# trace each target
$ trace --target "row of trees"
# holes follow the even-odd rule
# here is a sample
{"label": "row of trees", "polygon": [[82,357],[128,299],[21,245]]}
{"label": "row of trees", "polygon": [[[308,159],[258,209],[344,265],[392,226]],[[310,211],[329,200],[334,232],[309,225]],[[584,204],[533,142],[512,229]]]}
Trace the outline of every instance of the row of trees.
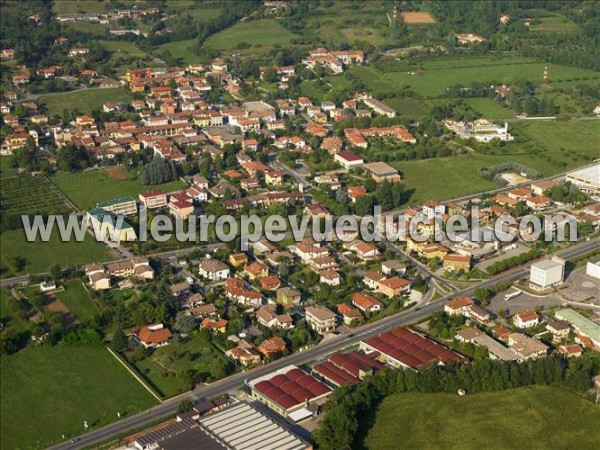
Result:
{"label": "row of trees", "polygon": [[157,185],[178,179],[178,169],[174,162],[158,156],[156,156],[150,163],[145,165],[141,173],[141,180],[144,185]]}
{"label": "row of trees", "polygon": [[463,366],[451,365],[444,367],[435,366],[418,372],[410,370],[381,372],[363,380],[358,385],[336,390],[330,398],[327,405],[328,411],[313,435],[319,448],[323,450],[342,450],[360,447],[361,434],[358,427],[363,424],[362,431],[369,425],[368,420],[374,417],[374,411],[385,397],[406,392],[433,393],[437,392],[456,393],[458,389],[463,389],[470,393],[498,391],[532,385],[551,385],[564,387],[584,394],[591,386],[592,378],[600,369],[600,357],[594,357],[568,360],[552,357],[522,363],[482,360]]}

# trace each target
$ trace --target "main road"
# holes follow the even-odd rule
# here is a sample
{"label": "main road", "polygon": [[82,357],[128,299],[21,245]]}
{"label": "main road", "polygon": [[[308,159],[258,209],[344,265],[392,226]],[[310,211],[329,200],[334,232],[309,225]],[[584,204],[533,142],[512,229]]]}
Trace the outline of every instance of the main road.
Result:
{"label": "main road", "polygon": [[[435,302],[390,316],[378,321],[355,328],[353,333],[335,337],[302,352],[298,352],[286,357],[248,371],[236,374],[208,385],[204,385],[179,396],[165,401],[160,404],[145,411],[105,426],[81,436],[75,443],[65,442],[51,448],[57,450],[89,447],[118,435],[151,423],[175,413],[180,403],[185,399],[211,398],[218,395],[234,391],[243,386],[245,381],[257,378],[275,371],[288,365],[301,365],[324,358],[328,354],[344,349],[362,340],[396,327],[408,325],[419,321],[431,314],[442,309],[444,301],[457,296],[471,296],[476,288],[490,287],[501,281],[515,280],[527,274],[530,263],[457,292],[445,296]],[[590,252],[600,249],[600,239],[596,239],[577,244],[556,253],[566,259],[576,258]]]}

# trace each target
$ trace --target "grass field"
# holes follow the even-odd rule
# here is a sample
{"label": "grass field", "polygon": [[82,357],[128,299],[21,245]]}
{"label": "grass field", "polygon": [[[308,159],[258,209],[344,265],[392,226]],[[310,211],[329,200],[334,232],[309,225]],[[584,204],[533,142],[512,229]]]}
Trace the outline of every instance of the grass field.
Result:
{"label": "grass field", "polygon": [[[499,186],[477,175],[477,170],[482,167],[489,166],[509,161],[513,161],[538,170],[545,176],[549,176],[573,168],[587,164],[591,158],[597,157],[597,144],[600,137],[600,123],[593,121],[574,121],[564,122],[527,122],[511,123],[508,128],[519,135],[526,143],[512,143],[506,146],[507,153],[490,155],[479,153],[432,159],[394,162],[390,163],[402,172],[406,189],[414,191],[410,202],[418,202],[453,198],[485,190],[495,189]],[[531,149],[540,149],[540,153],[533,153]],[[572,142],[578,142],[575,147]]]}
{"label": "grass field", "polygon": [[475,394],[462,397],[452,394],[423,394],[415,393],[394,395],[385,399],[375,413],[375,423],[366,434],[362,448],[380,450],[406,448],[479,449],[534,448],[540,449],[569,448],[589,449],[600,448],[600,407],[588,400],[565,390],[547,387],[534,387],[499,392]]}
{"label": "grass field", "polygon": [[[107,246],[98,242],[88,234],[83,242],[70,241],[62,243],[58,232],[52,233],[49,242],[43,242],[39,239],[34,242],[28,242],[23,229],[17,229],[3,232],[0,236],[0,260],[3,267],[2,278],[20,275],[47,272],[53,265],[58,263],[64,268],[75,265],[112,260],[114,256]],[[24,263],[21,269],[17,264],[14,258],[22,258]]]}
{"label": "grass field", "polygon": [[218,50],[232,50],[236,49],[240,43],[250,44],[253,50],[268,50],[274,45],[278,44],[282,45],[287,44],[295,37],[291,32],[275,21],[270,19],[263,19],[255,21],[241,22],[212,36],[205,43],[203,47]]}
{"label": "grass field", "polygon": [[102,105],[107,102],[130,102],[132,98],[131,94],[122,88],[111,88],[107,89],[95,88],[90,89],[74,91],[63,93],[57,93],[42,95],[39,99],[40,104],[47,108],[50,115],[62,114],[64,110],[76,110],[83,114],[90,113],[94,110],[101,109]]}
{"label": "grass field", "polygon": [[96,0],[57,0],[53,2],[53,9],[55,13],[60,15],[63,14],[90,13],[104,13],[108,11],[109,5],[107,2],[100,2]]}
{"label": "grass field", "polygon": [[420,120],[425,118],[428,113],[427,108],[423,106],[424,102],[411,98],[392,98],[390,99],[385,99],[385,103],[389,106],[395,109],[401,116],[406,117],[412,120]]}
{"label": "grass field", "polygon": [[530,31],[544,33],[553,34],[557,33],[562,34],[568,34],[579,33],[581,31],[576,24],[567,18],[561,15],[540,18],[541,24],[530,25]]}
{"label": "grass field", "polygon": [[151,359],[148,358],[134,364],[136,367],[156,389],[166,397],[177,395],[190,389],[190,383],[180,374],[191,369],[203,379],[209,378],[212,365],[216,359],[226,357],[215,349],[199,334],[195,334],[184,341],[160,348],[155,351]]}
{"label": "grass field", "polygon": [[65,305],[80,321],[84,321],[93,318],[99,311],[98,305],[94,302],[86,288],[81,281],[68,281],[63,284],[65,291],[57,292],[56,295]]}
{"label": "grass field", "polygon": [[514,117],[517,113],[516,111],[500,104],[496,100],[489,98],[469,98],[464,101],[475,110],[482,114],[484,118],[491,120],[510,118]]}
{"label": "grass field", "polygon": [[105,348],[75,347],[60,345],[53,347],[40,347],[31,349],[19,354],[2,358],[1,408],[3,412],[1,424],[1,445],[2,449],[27,448],[41,448],[61,440],[61,434],[70,437],[83,433],[83,420],[87,421],[93,429],[117,420],[117,412],[126,416],[150,407],[156,403],[155,399],[147,392]]}
{"label": "grass field", "polygon": [[9,302],[15,301],[8,288],[2,287],[0,290],[0,322],[4,325],[4,330],[13,329],[14,331],[19,333],[27,330],[29,325],[26,320],[12,314],[11,310],[9,307]]}
{"label": "grass field", "polygon": [[196,39],[191,39],[187,40],[184,40],[167,43],[157,47],[158,51],[167,51],[174,57],[180,59],[183,63],[188,64],[195,63],[200,60],[199,56],[194,54],[191,50],[192,47],[196,45]]}
{"label": "grass field", "polygon": [[123,196],[130,196],[137,198],[139,193],[158,188],[162,189],[166,192],[170,192],[181,189],[184,184],[178,180],[158,186],[144,186],[138,178],[127,180],[116,180],[108,176],[104,171],[97,170],[74,173],[58,173],[52,177],[52,181],[78,208],[87,209],[94,207],[100,201]]}
{"label": "grass field", "polygon": [[121,57],[126,58],[130,58],[132,57],[142,59],[149,57],[148,53],[142,50],[131,42],[121,41],[111,41],[106,40],[102,41],[97,42],[107,49],[111,54],[110,60],[115,61]]}
{"label": "grass field", "polygon": [[600,73],[585,69],[540,62],[525,62],[515,61],[515,58],[509,58],[505,61],[499,57],[485,58],[466,58],[459,61],[445,58],[422,63],[418,66],[409,71],[403,66],[399,66],[397,71],[383,72],[374,67],[356,66],[349,70],[366,84],[369,89],[375,92],[398,92],[406,86],[423,97],[435,97],[444,96],[448,87],[455,84],[461,84],[466,85],[472,82],[496,82],[508,84],[517,79],[523,79],[533,81],[541,81],[544,68],[546,65],[552,80],[568,80],[585,77],[599,77]]}

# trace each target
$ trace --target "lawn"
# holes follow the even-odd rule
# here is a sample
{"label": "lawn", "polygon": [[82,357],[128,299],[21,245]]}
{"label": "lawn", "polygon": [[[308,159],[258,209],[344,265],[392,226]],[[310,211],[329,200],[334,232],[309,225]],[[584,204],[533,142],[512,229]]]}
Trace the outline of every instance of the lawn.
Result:
{"label": "lawn", "polygon": [[100,312],[98,306],[91,297],[87,289],[80,280],[75,281],[68,281],[63,284],[64,289],[66,290],[56,293],[56,297],[58,297],[73,314],[77,317],[79,321],[84,321],[92,318]]}
{"label": "lawn", "polygon": [[474,394],[463,397],[453,394],[399,394],[386,398],[376,411],[374,425],[367,431],[362,448],[366,449],[433,448],[455,449],[558,448],[576,448],[583,449],[600,448],[600,408],[589,400],[562,389],[546,387],[534,387],[498,392]]}
{"label": "lawn", "polygon": [[14,302],[15,300],[8,288],[2,287],[0,290],[0,321],[3,325],[5,330],[12,329],[19,333],[22,332],[27,331],[29,327],[28,321],[12,314],[9,302]]}
{"label": "lawn", "polygon": [[62,114],[66,110],[77,110],[80,114],[90,113],[95,110],[101,109],[102,105],[107,102],[130,102],[132,98],[131,94],[122,88],[91,88],[91,89],[72,91],[71,92],[47,94],[39,97],[40,104],[46,107],[50,115]]}
{"label": "lawn", "polygon": [[62,242],[58,231],[52,233],[49,242],[39,240],[32,242],[27,241],[24,229],[3,231],[0,237],[0,259],[2,266],[1,278],[5,278],[20,275],[47,272],[53,265],[58,263],[64,268],[76,265],[113,260],[114,256],[107,246],[96,241],[91,235],[87,234],[83,242],[77,242],[73,240],[68,242]]}
{"label": "lawn", "polygon": [[151,357],[135,363],[135,367],[149,382],[158,391],[166,397],[171,397],[186,391],[190,389],[190,381],[182,375],[185,371],[191,370],[199,375],[202,380],[209,378],[212,365],[217,358],[225,358],[224,354],[214,348],[197,332],[180,343],[173,343],[167,346],[155,350]]}
{"label": "lawn", "polygon": [[84,432],[83,424],[84,420],[94,429],[117,420],[117,414],[130,415],[153,406],[157,402],[105,348],[60,345],[53,347],[37,347],[12,356],[2,357],[1,408],[3,412],[1,423],[1,445],[2,449],[23,448],[42,448],[62,440],[61,434],[71,437]]}
{"label": "lawn", "polygon": [[89,13],[106,13],[110,5],[106,2],[100,2],[96,0],[55,0],[53,3],[53,9],[55,13],[59,15],[66,14]]}
{"label": "lawn", "polygon": [[511,84],[513,80],[522,79],[533,81],[541,81],[544,67],[548,67],[550,79],[554,81],[567,80],[585,77],[597,77],[600,73],[590,70],[540,62],[515,62],[514,58],[509,58],[505,61],[496,57],[492,59],[476,58],[470,61],[462,61],[460,68],[454,59],[444,59],[423,63],[411,70],[400,70],[392,72],[383,72],[372,66],[355,66],[349,70],[366,84],[369,90],[379,93],[398,92],[406,86],[416,93],[424,97],[439,97],[445,95],[447,87],[456,84],[468,85],[473,82],[483,82]]}
{"label": "lawn", "polygon": [[268,19],[261,19],[261,20],[241,22],[212,36],[205,42],[204,47],[211,49],[224,51],[237,49],[239,44],[247,44],[251,45],[253,49],[258,48],[268,50],[274,45],[284,45],[289,43],[295,36],[288,30],[274,20]]}
{"label": "lawn", "polygon": [[464,101],[475,110],[482,114],[485,119],[492,120],[510,118],[514,117],[517,113],[516,111],[504,106],[493,99],[489,98],[469,98]]}
{"label": "lawn", "polygon": [[104,40],[97,42],[101,45],[107,49],[111,54],[110,61],[116,61],[119,57],[128,58],[133,57],[141,59],[147,58],[149,55],[134,44],[130,42],[122,41],[113,41]]}
{"label": "lawn", "polygon": [[179,190],[185,186],[182,181],[178,180],[158,186],[144,186],[138,178],[134,178],[129,180],[116,180],[108,176],[104,171],[98,170],[92,170],[83,172],[71,173],[61,172],[53,176],[51,180],[78,208],[85,209],[93,208],[98,202],[109,199],[124,196],[130,196],[137,198],[139,193],[159,188],[167,192]]}

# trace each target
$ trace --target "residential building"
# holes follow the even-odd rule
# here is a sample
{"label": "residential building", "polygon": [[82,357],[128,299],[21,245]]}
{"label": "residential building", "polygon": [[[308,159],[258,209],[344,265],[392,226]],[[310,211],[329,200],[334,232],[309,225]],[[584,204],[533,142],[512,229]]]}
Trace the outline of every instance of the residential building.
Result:
{"label": "residential building", "polygon": [[139,194],[139,200],[146,208],[150,209],[166,207],[167,205],[167,197],[164,191],[160,190],[156,190],[154,191],[145,192]]}
{"label": "residential building", "polygon": [[513,317],[513,322],[516,327],[523,329],[538,325],[539,323],[539,317],[537,313],[531,309],[527,311],[521,311],[516,313]]}
{"label": "residential building", "polygon": [[286,307],[291,307],[296,306],[300,303],[301,299],[301,293],[293,288],[288,287],[284,287],[277,290],[276,295],[276,302]]}
{"label": "residential building", "polygon": [[456,272],[460,271],[469,272],[471,263],[471,255],[460,255],[456,254],[454,255],[445,255],[443,258],[443,269],[446,271]]}
{"label": "residential building", "polygon": [[199,266],[199,275],[213,281],[223,280],[229,277],[230,271],[229,267],[224,263],[218,260],[214,259],[208,259],[201,262]]}
{"label": "residential building", "polygon": [[136,215],[137,213],[137,205],[136,201],[133,197],[127,196],[116,198],[97,203],[97,207],[115,215],[125,215],[123,216]]}
{"label": "residential building", "polygon": [[135,339],[146,348],[158,348],[167,345],[172,336],[171,331],[161,323],[159,324],[153,324],[147,325],[135,330],[133,334]]}
{"label": "residential building", "polygon": [[342,316],[342,318],[344,325],[351,326],[358,322],[363,320],[363,316],[361,312],[357,309],[345,303],[337,305],[337,309],[338,313]]}
{"label": "residential building", "polygon": [[373,296],[369,294],[357,292],[351,295],[351,301],[352,305],[362,311],[371,313],[379,311],[383,309],[383,304]]}
{"label": "residential building", "polygon": [[337,321],[336,314],[331,311],[327,308],[322,306],[307,306],[305,309],[305,315],[307,323],[320,334],[323,334],[334,331],[336,326]]}
{"label": "residential building", "polygon": [[600,351],[600,325],[572,309],[568,308],[559,310],[554,314],[557,319],[563,320],[571,324],[579,340],[583,337],[587,338],[595,350]]}
{"label": "residential building", "polygon": [[390,298],[397,296],[403,293],[410,293],[410,282],[402,277],[394,276],[380,281],[379,286],[379,292],[386,296]]}

